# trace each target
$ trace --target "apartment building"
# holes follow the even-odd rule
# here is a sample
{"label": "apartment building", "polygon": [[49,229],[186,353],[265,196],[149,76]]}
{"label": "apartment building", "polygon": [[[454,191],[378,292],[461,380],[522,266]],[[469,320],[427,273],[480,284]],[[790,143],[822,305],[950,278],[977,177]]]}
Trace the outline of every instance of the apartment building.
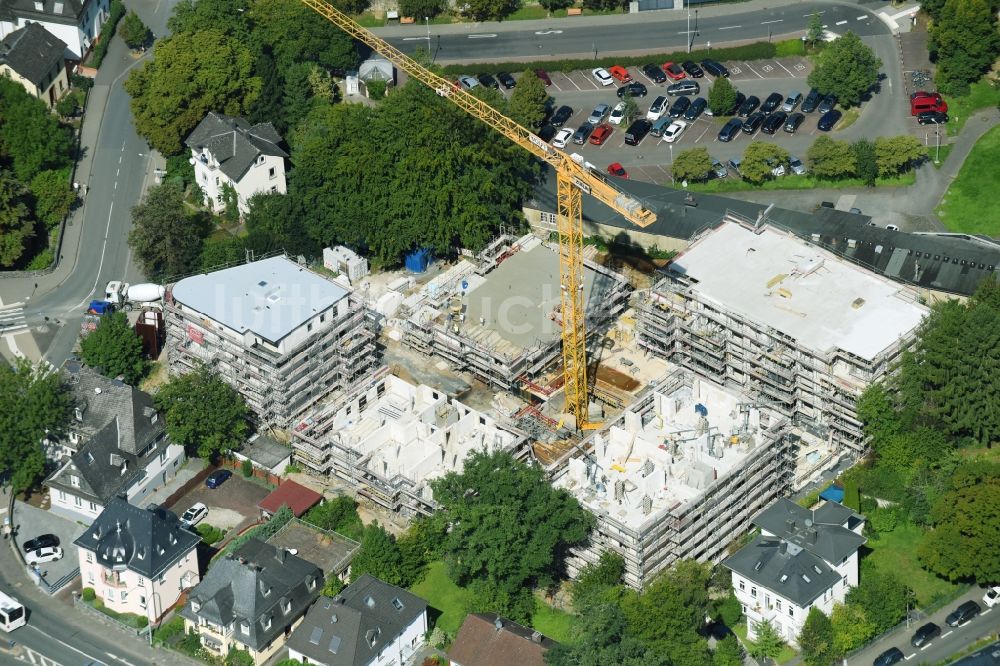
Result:
{"label": "apartment building", "polygon": [[363,303],[352,291],[311,271],[282,255],[180,280],[169,289],[166,296],[167,347],[171,372],[181,374],[206,364],[244,397],[261,425],[285,427],[324,396],[350,390],[372,373],[376,364],[375,325]]}
{"label": "apartment building", "polygon": [[736,388],[856,456],[864,447],[862,426],[855,413],[856,400],[868,385],[884,377],[911,342],[919,325],[928,312],[913,290],[851,264],[790,234],[769,226],[727,221],[708,231],[670,264],[642,307],[637,325],[640,346],[718,383]]}

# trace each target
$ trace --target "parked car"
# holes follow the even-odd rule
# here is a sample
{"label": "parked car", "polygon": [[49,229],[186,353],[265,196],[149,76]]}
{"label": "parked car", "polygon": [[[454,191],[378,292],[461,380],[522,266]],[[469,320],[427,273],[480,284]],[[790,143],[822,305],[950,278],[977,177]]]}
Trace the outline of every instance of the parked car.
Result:
{"label": "parked car", "polygon": [[744,133],[752,135],[759,129],[765,119],[765,115],[761,111],[756,111],[747,117],[742,126],[742,130]]}
{"label": "parked car", "polygon": [[692,61],[684,61],[681,66],[687,74],[689,76],[693,78],[704,78],[704,70],[696,63]]}
{"label": "parked car", "polygon": [[1000,585],[996,586],[993,586],[987,589],[984,595],[983,600],[984,604],[989,608],[996,606],[1000,601]]}
{"label": "parked car", "polygon": [[627,69],[623,66],[615,65],[610,68],[609,72],[613,78],[623,84],[632,82],[632,78]]}
{"label": "parked car", "polygon": [[610,73],[604,68],[596,68],[592,70],[592,75],[597,82],[604,86],[609,86],[613,84],[614,80]]}
{"label": "parked car", "polygon": [[691,105],[691,99],[688,97],[678,97],[670,108],[668,115],[672,118],[679,118],[686,112]]}
{"label": "parked car", "polygon": [[499,82],[507,89],[513,89],[516,85],[516,81],[510,73],[506,72],[499,72],[496,77]]}
{"label": "parked car", "polygon": [[615,162],[611,164],[607,167],[607,173],[620,178],[628,179],[629,177],[627,172],[624,168],[620,163]]}
{"label": "parked car", "polygon": [[727,68],[717,61],[709,59],[701,60],[701,67],[709,74],[716,77],[723,77],[728,78],[730,74]]}
{"label": "parked car", "polygon": [[981,608],[976,602],[971,600],[965,602],[957,607],[952,613],[947,616],[946,620],[946,624],[951,627],[956,627],[964,624],[970,621],[980,614]]}
{"label": "parked car", "polygon": [[793,112],[794,110],[802,100],[802,95],[799,91],[792,90],[786,98],[781,108],[781,110],[787,113]]}
{"label": "parked car", "polygon": [[642,73],[654,84],[661,84],[665,83],[667,79],[666,75],[660,67],[654,64],[650,63],[642,66]]}
{"label": "parked car", "polygon": [[826,112],[820,119],[817,126],[820,131],[830,131],[842,117],[842,113],[839,111],[834,109]]}
{"label": "parked car", "polygon": [[679,81],[686,78],[686,74],[682,67],[673,62],[667,62],[662,65],[662,69],[669,78],[674,81]]}
{"label": "parked car", "polygon": [[669,107],[668,99],[665,95],[656,97],[646,115],[646,118],[651,121],[656,121],[666,112]]}
{"label": "parked car", "polygon": [[774,133],[782,128],[787,118],[787,114],[782,111],[776,111],[767,117],[763,123],[761,129],[762,132],[773,135]]}
{"label": "parked car", "polygon": [[51,534],[43,534],[23,543],[23,550],[26,552],[52,547],[59,546],[60,542],[59,538],[55,535]]}
{"label": "parked car", "polygon": [[807,170],[803,163],[797,156],[791,155],[789,158],[789,164],[792,171],[796,175],[804,175],[807,171]]}
{"label": "parked car", "polygon": [[900,649],[896,647],[892,647],[880,654],[873,662],[873,666],[891,666],[905,659],[904,655]]}
{"label": "parked car", "polygon": [[742,121],[737,118],[731,118],[719,132],[717,137],[720,142],[729,142],[738,135],[742,127]]}
{"label": "parked car", "polygon": [[738,107],[736,115],[744,118],[748,117],[757,110],[760,105],[760,99],[756,96],[750,95],[743,103],[740,107]]}
{"label": "parked car", "polygon": [[628,145],[637,146],[645,137],[649,132],[651,128],[651,123],[644,119],[640,119],[633,122],[625,132],[624,143]]}
{"label": "parked car", "polygon": [[662,139],[663,140],[669,143],[675,142],[687,127],[687,123],[681,120],[675,120],[664,131]]}
{"label": "parked car", "polygon": [[550,122],[553,126],[558,128],[563,126],[572,116],[574,112],[571,107],[564,105],[559,107],[551,117]]}
{"label": "parked car", "polygon": [[624,118],[624,114],[626,105],[623,101],[614,107],[609,117],[609,123],[616,125],[620,125]]}
{"label": "parked car", "polygon": [[204,503],[198,502],[192,506],[183,513],[180,521],[182,525],[189,527],[193,527],[206,518],[208,514],[208,508]]}
{"label": "parked car", "polygon": [[63,557],[63,551],[59,546],[42,548],[30,551],[26,554],[25,559],[27,565],[47,563],[59,560]]}
{"label": "parked car", "polygon": [[835,107],[837,102],[837,97],[831,94],[824,97],[817,107],[817,112],[821,114],[827,113]]}
{"label": "parked car", "polygon": [[694,81],[688,80],[670,85],[667,89],[667,93],[671,96],[684,95],[696,95],[700,94],[700,87],[698,83]]}
{"label": "parked car", "polygon": [[633,82],[618,88],[617,95],[619,98],[623,98],[627,96],[632,97],[645,97],[647,94],[647,89],[645,85],[637,82]]}
{"label": "parked car", "polygon": [[537,69],[533,71],[535,74],[547,87],[552,85],[551,79],[545,70],[541,69]]}
{"label": "parked car", "polygon": [[761,111],[766,114],[769,114],[775,111],[782,103],[784,99],[783,94],[776,92],[772,92],[766,99],[761,106]]}
{"label": "parked car", "polygon": [[784,165],[772,159],[768,159],[767,163],[771,168],[771,175],[776,177],[780,177],[786,175],[786,170]]}
{"label": "parked car", "polygon": [[822,98],[822,96],[817,89],[813,88],[810,91],[802,102],[801,109],[802,113],[810,113],[815,111]]}
{"label": "parked car", "polygon": [[458,77],[458,82],[464,89],[471,90],[479,86],[480,84],[478,80],[471,76],[463,75]]}
{"label": "parked car", "polygon": [[651,135],[657,137],[662,137],[663,133],[672,123],[673,119],[668,116],[662,117],[653,123],[650,132]]}
{"label": "parked car", "polygon": [[487,73],[479,74],[477,78],[481,85],[485,87],[495,89],[499,89],[499,83],[491,74]]}
{"label": "parked car", "polygon": [[935,124],[944,124],[948,122],[949,118],[946,113],[935,111],[927,111],[918,113],[917,118],[918,124],[922,125]]}
{"label": "parked car", "polygon": [[561,128],[556,134],[552,140],[551,145],[557,148],[565,148],[567,144],[573,137],[573,130],[566,128]]}
{"label": "parked car", "polygon": [[224,469],[220,469],[211,473],[206,479],[206,485],[208,488],[215,489],[222,485],[227,480],[232,476],[232,471]]}
{"label": "parked car", "polygon": [[887,226],[886,224],[886,229],[890,231],[898,231],[899,227],[896,225],[892,224],[888,224]]}
{"label": "parked car", "polygon": [[603,123],[595,128],[588,141],[593,145],[602,145],[613,132],[613,129],[611,125],[607,123]]}
{"label": "parked car", "polygon": [[[687,120],[692,121],[697,119],[705,110],[707,106],[707,101],[705,98],[699,97],[693,101],[684,113],[683,117]],[[678,98],[681,99],[688,99],[686,98]]]}
{"label": "parked car", "polygon": [[731,168],[738,176],[742,177],[740,170],[741,162],[740,158],[733,158],[728,161],[729,168]]}
{"label": "parked car", "polygon": [[543,141],[547,142],[551,142],[557,131],[557,130],[551,123],[545,123],[542,127],[538,129],[536,133]]}
{"label": "parked car", "polygon": [[595,126],[603,122],[610,112],[610,106],[602,103],[596,106],[588,118],[587,122],[592,125]]}
{"label": "parked car", "polygon": [[941,628],[935,623],[930,622],[920,626],[911,638],[911,645],[916,648],[921,648],[937,637],[941,635]]}
{"label": "parked car", "polygon": [[723,179],[728,176],[728,171],[721,161],[713,158],[712,163],[712,171],[717,178]]}
{"label": "parked car", "polygon": [[784,125],[783,130],[788,133],[795,133],[804,120],[805,116],[802,112],[797,112],[789,115]]}
{"label": "parked car", "polygon": [[919,91],[910,95],[911,116],[917,116],[924,112],[932,111],[942,113],[948,112],[948,105],[938,92],[932,93],[924,91]]}
{"label": "parked car", "polygon": [[572,140],[574,144],[581,145],[585,144],[595,126],[589,122],[585,122],[577,128],[573,135]]}

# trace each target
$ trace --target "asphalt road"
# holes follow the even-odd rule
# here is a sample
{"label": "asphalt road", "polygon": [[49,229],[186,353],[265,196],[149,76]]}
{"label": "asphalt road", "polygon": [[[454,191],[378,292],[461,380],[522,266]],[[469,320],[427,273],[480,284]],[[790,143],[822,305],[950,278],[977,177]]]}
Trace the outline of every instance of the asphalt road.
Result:
{"label": "asphalt road", "polygon": [[[574,24],[575,19],[552,21],[550,27],[533,20],[530,30],[518,25],[522,22],[430,26],[431,46],[436,62],[483,62],[514,59],[620,54],[684,49],[689,40],[687,11],[655,11],[624,17],[630,20],[611,23],[582,22]],[[804,34],[813,13],[820,12],[828,30],[845,33],[848,28],[861,36],[889,34],[889,29],[868,10],[857,5],[845,5],[822,2],[806,2],[771,8],[755,9],[734,13],[712,7],[701,8],[690,23],[694,50],[737,40],[757,41],[780,35]],[[414,24],[374,30],[379,35],[404,52],[413,52],[419,47],[427,48],[427,27]]]}

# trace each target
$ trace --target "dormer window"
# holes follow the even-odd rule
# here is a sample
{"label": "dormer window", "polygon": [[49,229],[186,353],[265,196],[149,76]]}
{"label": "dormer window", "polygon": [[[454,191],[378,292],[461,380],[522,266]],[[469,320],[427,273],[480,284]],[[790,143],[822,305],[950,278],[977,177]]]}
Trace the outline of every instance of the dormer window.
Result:
{"label": "dormer window", "polygon": [[76,407],[75,410],[75,419],[78,421],[82,422],[83,418],[83,411],[80,407]]}
{"label": "dormer window", "polygon": [[316,578],[314,577],[309,577],[307,581],[307,587],[310,591],[314,589],[316,586]]}
{"label": "dormer window", "polygon": [[69,439],[72,444],[78,444],[79,442],[79,434],[73,431],[69,431]]}
{"label": "dormer window", "polygon": [[62,14],[63,12],[63,3],[61,2],[56,2],[54,5],[54,13],[58,15]]}
{"label": "dormer window", "polygon": [[200,611],[201,606],[200,602],[195,600],[191,600],[191,605],[192,611],[196,613]]}
{"label": "dormer window", "polygon": [[80,486],[80,481],[79,477],[74,475],[70,477],[70,482],[72,487],[77,488],[81,487]]}
{"label": "dormer window", "polygon": [[257,159],[257,164],[263,164],[265,161],[265,157],[264,155],[260,155]]}
{"label": "dormer window", "polygon": [[269,615],[261,620],[261,624],[263,629],[266,630],[270,629],[272,623],[271,618]]}
{"label": "dormer window", "polygon": [[392,603],[394,607],[397,611],[401,611],[404,609],[404,605],[398,597],[397,597],[392,600]]}
{"label": "dormer window", "polygon": [[44,6],[43,2],[40,2],[36,0],[35,4],[34,2],[35,11],[39,12],[43,12],[44,10]]}
{"label": "dormer window", "polygon": [[241,622],[240,628],[241,632],[245,635],[249,635],[250,627],[249,623],[245,622]]}
{"label": "dormer window", "polygon": [[282,610],[285,615],[290,614],[292,605],[290,600],[286,599],[282,605]]}

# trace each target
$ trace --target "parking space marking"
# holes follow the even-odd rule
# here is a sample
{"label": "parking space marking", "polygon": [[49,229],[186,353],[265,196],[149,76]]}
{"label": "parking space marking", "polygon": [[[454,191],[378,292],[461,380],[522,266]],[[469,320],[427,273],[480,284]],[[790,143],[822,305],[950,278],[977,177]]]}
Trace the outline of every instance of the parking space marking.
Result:
{"label": "parking space marking", "polygon": [[947,633],[943,634],[942,634],[941,638],[944,638],[948,636],[952,633],[953,633],[953,630],[949,630]]}
{"label": "parking space marking", "polygon": [[[789,74],[790,76],[794,77],[795,75],[787,68],[778,61],[776,59],[775,63],[777,64]],[[801,67],[804,69],[804,66]]]}
{"label": "parking space marking", "polygon": [[765,78],[750,66],[749,63],[745,62],[743,64],[752,72],[760,78],[762,79]]}
{"label": "parking space marking", "polygon": [[582,90],[571,77],[567,75],[567,79],[578,91]]}
{"label": "parking space marking", "polygon": [[774,67],[768,64],[764,64],[761,68],[764,72],[771,72],[774,68]]}
{"label": "parking space marking", "polygon": [[836,24],[837,26],[846,24],[849,21],[845,20],[841,20],[843,21],[838,21]]}
{"label": "parking space marking", "polygon": [[720,30],[737,29],[743,27],[739,25],[736,26],[732,26],[724,27],[717,28]]}
{"label": "parking space marking", "polygon": [[803,64],[801,63],[797,63],[793,66],[797,71],[801,71],[805,69],[807,67]]}
{"label": "parking space marking", "polygon": [[492,33],[488,34],[472,34],[468,35],[468,39],[481,39],[496,38],[498,34]]}
{"label": "parking space marking", "polygon": [[869,18],[868,15],[857,16],[856,20],[860,21],[865,20]]}
{"label": "parking space marking", "polygon": [[931,643],[929,643],[920,648],[922,652],[924,650],[925,650],[931,646]]}
{"label": "parking space marking", "polygon": [[910,655],[905,657],[905,661],[906,659],[907,661],[915,657],[916,655],[916,653],[914,653]]}
{"label": "parking space marking", "polygon": [[711,128],[711,125],[707,125],[704,131],[699,135],[697,139],[695,139],[695,143],[698,143]]}
{"label": "parking space marking", "polygon": [[742,71],[740,67],[736,66],[730,68],[730,70],[731,74],[735,74],[738,75],[742,73]]}

